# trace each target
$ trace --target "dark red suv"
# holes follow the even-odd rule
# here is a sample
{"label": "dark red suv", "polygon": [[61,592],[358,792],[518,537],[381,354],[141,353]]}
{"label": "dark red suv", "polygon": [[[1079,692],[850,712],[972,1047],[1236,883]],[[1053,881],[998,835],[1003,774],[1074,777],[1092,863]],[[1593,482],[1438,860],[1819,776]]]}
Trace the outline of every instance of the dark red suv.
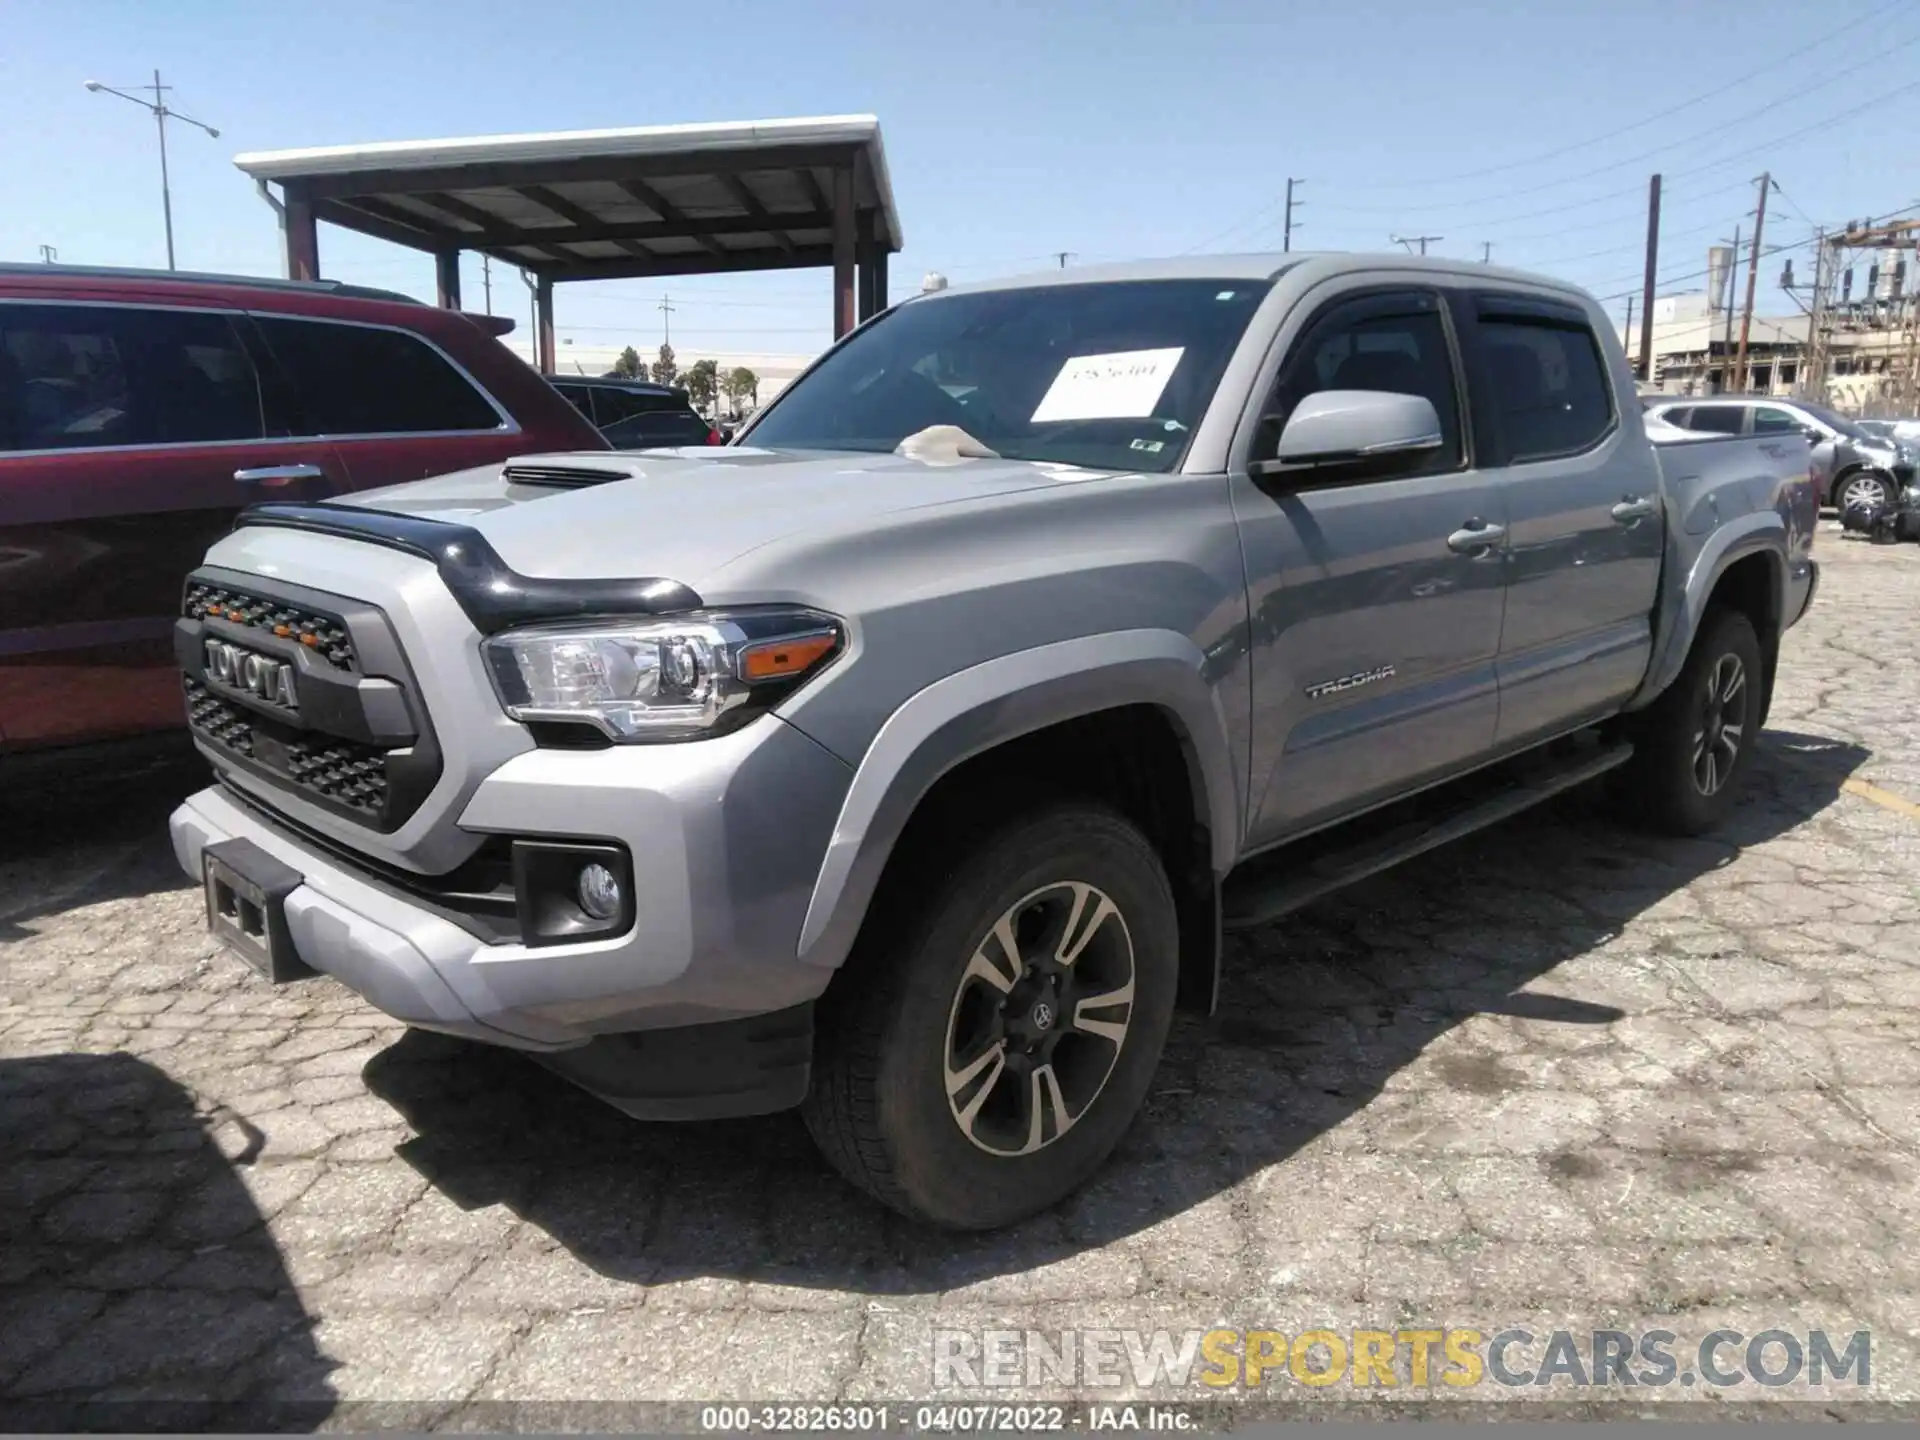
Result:
{"label": "dark red suv", "polygon": [[497,340],[512,322],[433,308],[400,295],[343,285],[48,266],[0,265],[0,749],[12,752],[106,740],[182,725],[183,705],[169,640],[184,577],[245,504],[262,499],[309,499],[426,477],[529,452],[610,448],[589,421]]}

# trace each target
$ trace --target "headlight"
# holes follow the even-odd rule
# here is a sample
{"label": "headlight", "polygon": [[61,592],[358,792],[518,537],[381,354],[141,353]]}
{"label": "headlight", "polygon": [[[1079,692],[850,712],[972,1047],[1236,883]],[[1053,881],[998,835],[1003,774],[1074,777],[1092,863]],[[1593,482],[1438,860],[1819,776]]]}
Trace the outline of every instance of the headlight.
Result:
{"label": "headlight", "polygon": [[832,661],[844,645],[841,622],[817,612],[782,608],[698,613],[663,619],[609,620],[534,626],[503,633],[484,642],[483,650],[497,693],[508,715],[524,723],[559,722],[591,726],[617,743],[680,740],[725,733],[772,706]]}

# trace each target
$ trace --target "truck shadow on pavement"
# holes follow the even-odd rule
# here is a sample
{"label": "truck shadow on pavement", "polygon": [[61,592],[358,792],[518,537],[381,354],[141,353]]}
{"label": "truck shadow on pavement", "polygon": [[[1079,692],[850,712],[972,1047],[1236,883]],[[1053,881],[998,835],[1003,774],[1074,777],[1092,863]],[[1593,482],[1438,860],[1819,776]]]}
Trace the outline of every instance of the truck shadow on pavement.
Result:
{"label": "truck shadow on pavement", "polygon": [[122,760],[88,768],[37,774],[0,786],[0,942],[22,938],[30,921],[74,907],[108,900],[140,897],[190,885],[173,855],[167,828],[168,815],[184,798],[209,783],[208,765],[184,742],[178,747],[156,748],[139,760]]}
{"label": "truck shadow on pavement", "polygon": [[[332,1409],[333,1391],[307,1315],[241,1172],[254,1162],[264,1138],[240,1117],[224,1112],[202,1113],[191,1094],[161,1070],[128,1054],[64,1054],[0,1060],[0,1406],[0,1432],[312,1428]],[[254,1404],[255,1394],[296,1397]]]}
{"label": "truck shadow on pavement", "polygon": [[[1208,1264],[1208,1204],[1379,1102],[1368,1123],[1392,1126],[1472,1125],[1530,1078],[1493,1050],[1455,1048],[1423,1063],[1428,1047],[1474,1015],[1514,1016],[1561,1055],[1586,1041],[1602,1047],[1627,1009],[1577,997],[1581,987],[1631,1003],[1635,983],[1667,985],[1627,959],[1584,959],[1656,905],[1687,913],[1689,885],[1825,811],[1868,752],[1854,745],[1770,731],[1743,801],[1721,834],[1698,840],[1655,839],[1619,826],[1594,793],[1576,793],[1230,942],[1223,1000],[1213,1019],[1177,1018],[1150,1103],[1101,1175],[1063,1207],[1004,1233],[954,1236],[918,1228],[857,1194],[826,1168],[793,1115],[702,1125],[648,1125],[629,1120],[511,1053],[415,1032],[369,1061],[363,1078],[415,1128],[400,1153],[463,1208],[505,1204],[605,1278],[639,1284],[739,1282],[888,1294],[933,1293],[1013,1276],[983,1297],[1070,1298],[1078,1292],[1072,1268],[1051,1280],[1025,1274],[1165,1225],[1194,1266]],[[1362,1185],[1342,1197],[1360,1212],[1374,1202]],[[1419,1064],[1417,1078],[1383,1096],[1396,1074]],[[1582,1157],[1546,1138],[1564,1164]],[[1663,943],[1640,934],[1642,951]]]}

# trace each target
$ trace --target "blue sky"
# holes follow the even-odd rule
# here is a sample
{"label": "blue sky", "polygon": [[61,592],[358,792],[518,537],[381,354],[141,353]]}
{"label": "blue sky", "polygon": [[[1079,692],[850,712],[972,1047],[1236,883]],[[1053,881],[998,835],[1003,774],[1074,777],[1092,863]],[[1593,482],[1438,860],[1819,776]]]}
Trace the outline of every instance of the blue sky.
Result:
{"label": "blue sky", "polygon": [[[1662,290],[1697,288],[1706,245],[1752,223],[1753,178],[1769,166],[1783,189],[1769,212],[1767,242],[1800,242],[1813,226],[1920,203],[1920,158],[1909,123],[1920,91],[1920,4],[1913,0],[1345,0],[1341,4],[1248,0],[976,0],[962,7],[897,0],[520,5],[457,0],[339,0],[302,4],[231,0],[0,0],[0,260],[37,260],[44,242],[69,263],[164,265],[153,122],[128,103],[82,89],[89,77],[124,88],[163,70],[175,106],[222,129],[217,141],[182,126],[169,135],[181,267],[277,274],[275,222],[230,160],[239,151],[488,133],[867,112],[879,115],[909,246],[891,265],[896,296],[933,268],[966,280],[1049,265],[1060,249],[1082,262],[1207,250],[1278,249],[1284,179],[1303,176],[1296,248],[1385,249],[1392,233],[1440,235],[1433,250],[1555,272],[1611,297],[1637,287],[1647,174],[1666,173]],[[827,340],[827,278],[802,272],[561,287],[559,333],[581,345],[660,343],[659,294],[672,293],[674,342],[683,363],[703,352],[809,353]],[[429,258],[322,226],[324,274],[431,295]],[[495,266],[494,308],[524,318],[525,289]],[[468,305],[482,302],[478,260],[463,280]],[[1782,255],[1763,264],[1763,310],[1777,274]]]}

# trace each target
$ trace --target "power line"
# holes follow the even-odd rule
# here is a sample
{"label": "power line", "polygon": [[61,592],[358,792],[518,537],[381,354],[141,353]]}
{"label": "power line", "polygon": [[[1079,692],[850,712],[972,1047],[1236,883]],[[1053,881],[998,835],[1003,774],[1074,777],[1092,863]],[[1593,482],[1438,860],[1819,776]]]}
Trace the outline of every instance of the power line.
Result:
{"label": "power line", "polygon": [[1526,158],[1449,176],[1402,182],[1384,182],[1347,188],[1365,191],[1449,184],[1540,164],[1612,140],[1725,94],[1750,86],[1753,78],[1801,61],[1809,54],[1866,25],[1906,8],[1906,0],[1895,2],[1827,32],[1822,38],[1794,49],[1768,63],[1745,71],[1725,84],[1610,131]]}

